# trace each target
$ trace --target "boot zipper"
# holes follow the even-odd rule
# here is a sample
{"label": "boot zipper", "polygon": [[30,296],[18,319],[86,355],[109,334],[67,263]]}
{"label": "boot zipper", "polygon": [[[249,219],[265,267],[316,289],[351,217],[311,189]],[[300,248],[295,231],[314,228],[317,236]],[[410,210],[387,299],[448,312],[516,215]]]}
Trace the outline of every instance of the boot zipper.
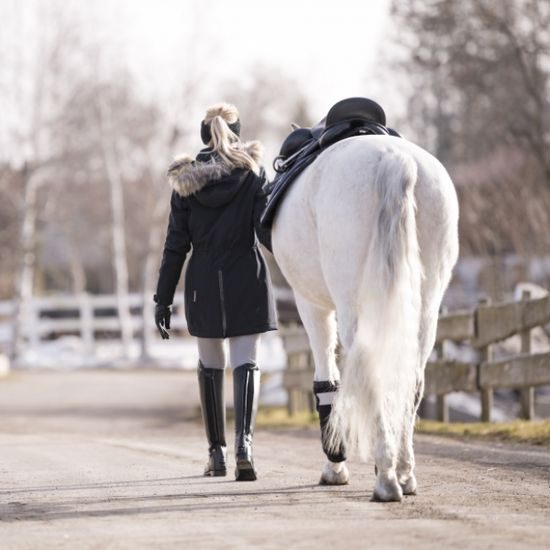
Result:
{"label": "boot zipper", "polygon": [[223,284],[223,277],[222,272],[220,269],[218,272],[218,278],[220,297],[221,306],[222,320],[222,325],[223,337],[226,337],[227,327],[226,317],[225,304]]}

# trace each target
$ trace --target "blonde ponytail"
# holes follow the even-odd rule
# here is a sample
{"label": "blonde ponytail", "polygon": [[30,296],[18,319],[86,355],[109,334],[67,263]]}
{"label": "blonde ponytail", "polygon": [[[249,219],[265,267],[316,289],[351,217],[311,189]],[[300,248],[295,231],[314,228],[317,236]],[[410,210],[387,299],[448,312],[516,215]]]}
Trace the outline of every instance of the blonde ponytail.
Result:
{"label": "blonde ponytail", "polygon": [[208,109],[204,121],[204,123],[209,125],[211,138],[209,144],[212,148],[230,168],[244,168],[259,173],[259,166],[255,159],[248,153],[240,139],[228,126],[238,121],[238,112],[235,106],[227,103],[222,103],[213,106]]}

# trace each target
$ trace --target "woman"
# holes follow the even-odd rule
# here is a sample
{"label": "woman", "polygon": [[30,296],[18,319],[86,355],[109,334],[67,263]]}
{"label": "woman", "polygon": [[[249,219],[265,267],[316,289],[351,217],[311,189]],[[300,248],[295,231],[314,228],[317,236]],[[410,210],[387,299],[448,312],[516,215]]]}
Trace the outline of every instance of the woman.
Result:
{"label": "woman", "polygon": [[258,237],[270,250],[270,237],[260,228],[259,219],[266,202],[265,186],[267,182],[264,170],[259,166],[261,145],[257,142],[241,143],[240,138],[240,123],[236,106],[223,103],[209,108],[201,125],[201,137],[207,148],[200,151],[195,160],[185,157],[174,162],[167,172],[173,189],[169,222],[155,300],[156,304],[155,320],[161,336],[167,339],[170,326],[170,307],[187,253],[193,248],[185,278],[185,311],[190,334],[197,337],[199,357],[198,373],[202,413],[209,445],[209,458],[205,471],[206,476],[226,476],[225,406],[223,381],[226,358],[223,345],[225,339],[229,340],[229,362],[233,370],[235,421],[236,480],[241,481],[256,481],[252,452],[252,440],[259,393],[260,374],[257,357],[260,333],[277,329],[276,313],[268,270],[258,245]]}

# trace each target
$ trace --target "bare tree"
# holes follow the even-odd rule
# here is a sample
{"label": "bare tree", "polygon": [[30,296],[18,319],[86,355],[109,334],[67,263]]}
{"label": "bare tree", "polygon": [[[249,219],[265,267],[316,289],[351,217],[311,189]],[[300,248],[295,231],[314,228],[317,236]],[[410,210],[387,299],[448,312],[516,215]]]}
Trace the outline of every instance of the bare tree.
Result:
{"label": "bare tree", "polygon": [[[39,185],[45,184],[53,166],[61,160],[60,152],[51,147],[51,138],[55,120],[61,115],[64,96],[54,75],[67,60],[67,52],[62,45],[70,46],[77,35],[76,30],[56,12],[45,9],[28,20],[28,13],[22,4],[2,4],[2,20],[11,22],[5,29],[6,35],[11,42],[9,48],[2,48],[2,63],[3,73],[12,76],[7,86],[0,86],[0,96],[4,111],[10,114],[1,136],[4,145],[2,153],[18,176],[23,191],[20,196],[19,215],[20,226],[19,253],[20,260],[17,269],[12,331],[12,356],[17,354],[21,332],[21,314],[27,310],[27,304],[33,293],[36,258],[35,250],[38,209],[37,194]],[[33,24],[39,31],[32,34],[34,41],[22,41],[22,29]],[[34,55],[29,57],[24,56],[23,51],[33,51]]]}
{"label": "bare tree", "polygon": [[[201,24],[194,25],[191,33],[182,33],[182,51],[187,51],[176,102],[146,100],[125,68],[111,60],[88,26],[81,24],[87,12],[71,13],[60,0],[53,0],[29,10],[16,2],[0,4],[0,15],[6,23],[0,36],[0,99],[8,124],[0,126],[0,189],[2,225],[0,248],[10,253],[0,267],[0,292],[15,296],[13,353],[22,340],[25,305],[40,287],[50,290],[72,289],[76,293],[117,291],[123,341],[127,351],[133,334],[128,297],[130,290],[144,293],[144,327],[151,323],[153,290],[162,249],[170,192],[165,180],[165,170],[175,153],[195,148],[199,143],[197,112],[204,110],[205,83],[213,82],[210,68],[201,61],[215,52],[216,44],[201,37]],[[256,68],[245,87],[242,82],[220,84],[220,99],[234,100],[240,106],[245,138],[261,138],[270,150],[266,158],[274,157],[290,121],[308,124],[306,102],[290,80],[270,69]],[[195,2],[191,16],[198,21],[210,16],[207,4]],[[148,333],[143,329],[142,354],[148,355]]]}
{"label": "bare tree", "polygon": [[[153,202],[153,207],[149,222],[149,232],[143,265],[142,276],[142,298],[143,302],[142,315],[141,350],[141,359],[146,361],[150,356],[151,333],[147,330],[153,318],[154,304],[152,298],[153,289],[156,281],[156,276],[159,264],[159,257],[162,246],[166,217],[168,206],[167,193],[163,191],[162,187],[159,183],[159,179],[163,180],[165,178],[159,178],[153,170],[149,170],[148,176],[152,187],[156,189],[156,196]],[[159,163],[151,161],[151,167],[155,166]]]}
{"label": "bare tree", "polygon": [[22,321],[28,319],[29,314],[28,307],[33,294],[33,284],[35,260],[35,243],[37,208],[37,179],[28,165],[24,165],[21,174],[24,191],[23,199],[24,209],[23,221],[21,225],[19,277],[17,279],[16,294],[17,298],[14,305],[12,328],[12,346],[10,350],[10,357],[15,358],[18,354],[19,350],[21,327]]}
{"label": "bare tree", "polygon": [[437,0],[421,3],[409,1],[393,3],[393,14],[400,30],[400,38],[409,52],[397,67],[407,73],[411,84],[408,115],[416,140],[435,152],[450,170],[458,186],[461,203],[461,238],[463,252],[498,255],[511,253],[536,254],[546,251],[550,245],[548,212],[550,208],[550,33],[550,2],[546,0],[467,0],[460,2]]}
{"label": "bare tree", "polygon": [[117,306],[121,330],[121,338],[125,356],[129,356],[130,347],[133,337],[133,330],[129,299],[129,289],[125,231],[124,205],[123,188],[121,172],[119,164],[119,156],[116,146],[117,135],[112,123],[113,115],[111,103],[104,90],[96,96],[98,111],[98,123],[102,157],[105,168],[105,173],[110,192],[110,200],[112,215],[112,231],[113,257]]}

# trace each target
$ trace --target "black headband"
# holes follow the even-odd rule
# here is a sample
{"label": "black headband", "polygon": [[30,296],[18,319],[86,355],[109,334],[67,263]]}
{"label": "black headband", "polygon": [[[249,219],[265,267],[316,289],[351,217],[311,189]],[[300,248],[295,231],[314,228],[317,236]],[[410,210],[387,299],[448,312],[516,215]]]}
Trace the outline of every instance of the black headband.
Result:
{"label": "black headband", "polygon": [[[210,123],[207,123],[203,120],[201,123],[201,138],[204,144],[208,145],[211,140],[211,136]],[[229,129],[238,136],[240,136],[240,131],[241,127],[240,124],[240,120],[238,120],[233,123],[228,124]]]}

